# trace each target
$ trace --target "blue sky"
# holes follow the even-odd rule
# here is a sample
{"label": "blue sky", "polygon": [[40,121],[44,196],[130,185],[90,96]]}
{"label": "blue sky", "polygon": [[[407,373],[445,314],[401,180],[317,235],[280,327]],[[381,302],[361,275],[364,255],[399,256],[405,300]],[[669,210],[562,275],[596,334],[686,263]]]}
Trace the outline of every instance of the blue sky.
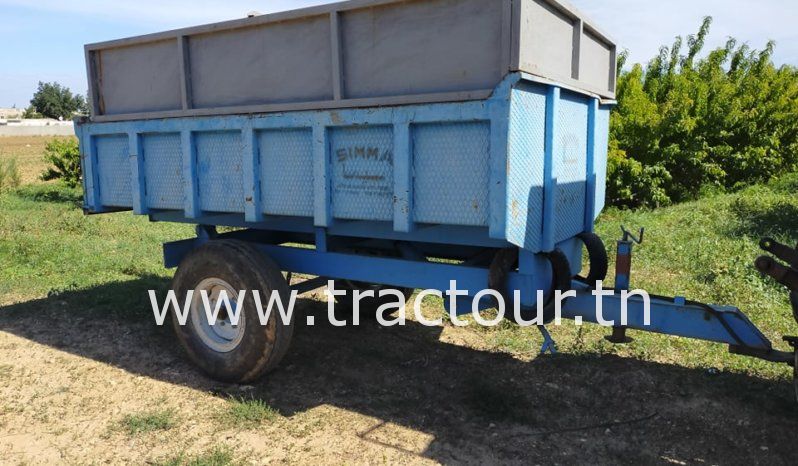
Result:
{"label": "blue sky", "polygon": [[[264,0],[260,1],[158,0],[115,1],[103,0],[0,0],[1,31],[4,41],[0,48],[0,106],[27,106],[38,81],[57,81],[81,93],[87,92],[82,44],[242,17],[254,10],[265,13],[330,2],[322,0]],[[730,34],[756,48],[762,48],[769,38],[777,41],[776,62],[798,65],[798,0],[571,0],[572,4],[584,12],[629,51],[632,62],[645,62],[654,55],[663,43],[671,43],[675,35],[693,33],[698,27],[703,16],[712,15],[715,19],[708,46],[722,45]]]}

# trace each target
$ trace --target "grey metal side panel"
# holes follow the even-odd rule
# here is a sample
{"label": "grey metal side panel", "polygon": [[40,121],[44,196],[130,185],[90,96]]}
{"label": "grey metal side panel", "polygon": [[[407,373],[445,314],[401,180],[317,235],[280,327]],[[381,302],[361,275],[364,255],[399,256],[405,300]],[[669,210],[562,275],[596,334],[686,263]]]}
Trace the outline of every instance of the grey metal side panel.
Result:
{"label": "grey metal side panel", "polygon": [[194,107],[200,108],[325,100],[333,99],[331,70],[330,25],[329,16],[325,15],[287,22],[230,31],[191,36],[188,40],[192,98]]}
{"label": "grey metal side panel", "polygon": [[523,2],[520,14],[520,22],[519,40],[520,44],[519,69],[531,73],[547,77],[551,79],[570,79],[572,75],[572,53],[574,45],[574,21],[563,14],[544,0],[529,0]]}
{"label": "grey metal side panel", "polygon": [[612,90],[614,85],[611,81],[610,71],[614,72],[614,67],[608,71],[607,64],[615,61],[614,54],[611,46],[593,34],[586,30],[583,34],[581,44],[580,79],[585,83],[600,89]]}
{"label": "grey metal side panel", "polygon": [[502,69],[502,24],[503,2],[478,0],[426,0],[392,4],[344,12],[340,14],[344,72],[345,96],[351,98],[358,98],[486,89],[494,87],[501,79],[506,70]]}
{"label": "grey metal side panel", "polygon": [[177,42],[172,40],[104,50],[98,52],[95,65],[99,70],[100,110],[107,115],[133,113],[145,111],[159,111],[181,109],[180,73],[177,59]]}
{"label": "grey metal side panel", "polygon": [[93,121],[118,121],[140,119],[398,105],[485,99],[508,72],[522,71],[562,87],[611,99],[615,97],[615,47],[612,41],[564,0],[352,0],[321,6],[95,44],[86,45],[86,53]]}
{"label": "grey metal side panel", "polygon": [[571,89],[594,94],[604,98],[615,99],[615,67],[616,47],[612,41],[594,25],[586,23],[585,18],[563,0],[513,0],[513,21],[514,29],[512,70],[523,71],[562,84]]}

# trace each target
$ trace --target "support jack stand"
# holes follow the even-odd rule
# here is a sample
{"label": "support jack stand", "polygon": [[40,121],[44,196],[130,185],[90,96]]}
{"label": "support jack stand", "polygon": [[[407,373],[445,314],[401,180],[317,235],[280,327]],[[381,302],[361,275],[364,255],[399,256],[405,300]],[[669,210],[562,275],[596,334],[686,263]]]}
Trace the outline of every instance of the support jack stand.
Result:
{"label": "support jack stand", "polygon": [[547,352],[553,354],[557,354],[558,352],[556,343],[545,326],[541,325],[538,328],[542,335],[544,339],[544,341],[542,345],[540,354],[546,354]]}
{"label": "support jack stand", "polygon": [[630,337],[626,335],[627,327],[613,327],[612,334],[604,337],[608,341],[615,344],[627,344],[635,341]]}

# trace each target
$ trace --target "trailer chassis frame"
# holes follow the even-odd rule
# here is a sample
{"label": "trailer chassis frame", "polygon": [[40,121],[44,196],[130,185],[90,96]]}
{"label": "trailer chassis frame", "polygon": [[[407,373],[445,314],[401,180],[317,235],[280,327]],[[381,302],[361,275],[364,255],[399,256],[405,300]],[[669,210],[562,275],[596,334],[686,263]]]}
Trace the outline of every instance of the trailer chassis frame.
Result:
{"label": "trailer chassis frame", "polygon": [[[459,263],[431,262],[411,243],[391,242],[393,246],[408,252],[401,257],[381,257],[334,250],[331,243],[356,240],[351,238],[328,237],[326,229],[318,227],[312,235],[300,235],[248,229],[219,234],[213,226],[197,225],[197,237],[164,244],[164,263],[169,268],[176,267],[187,254],[209,241],[217,239],[236,239],[250,242],[279,265],[282,270],[316,277],[290,285],[293,290],[303,293],[324,287],[331,278],[419,289],[448,290],[452,280],[456,280],[458,289],[468,291],[468,296],[457,296],[455,313],[461,315],[472,311],[473,297],[478,291],[489,288],[491,270],[486,261],[478,259],[490,250],[486,249]],[[732,353],[779,363],[795,364],[795,353],[776,350],[770,341],[742,311],[735,307],[712,305],[687,300],[683,297],[643,296],[636,294],[621,295],[621,291],[628,290],[632,243],[638,240],[624,229],[624,238],[618,242],[619,266],[616,270],[616,283],[624,286],[620,289],[605,290],[605,294],[597,294],[591,286],[576,278],[570,282],[573,295],[563,300],[556,318],[599,324],[613,320],[614,335],[621,334],[625,343],[625,329],[631,329],[726,344]],[[537,284],[529,263],[534,259],[521,249],[518,271],[507,272],[505,296],[512,296],[512,290],[520,290],[521,307],[530,308],[537,305]],[[539,326],[544,339],[541,352],[556,352],[556,344],[544,326]],[[495,305],[488,295],[476,305],[482,311]],[[650,322],[644,322],[646,306],[650,311]],[[795,339],[786,339],[794,347]],[[450,301],[445,299],[446,307],[450,308]]]}

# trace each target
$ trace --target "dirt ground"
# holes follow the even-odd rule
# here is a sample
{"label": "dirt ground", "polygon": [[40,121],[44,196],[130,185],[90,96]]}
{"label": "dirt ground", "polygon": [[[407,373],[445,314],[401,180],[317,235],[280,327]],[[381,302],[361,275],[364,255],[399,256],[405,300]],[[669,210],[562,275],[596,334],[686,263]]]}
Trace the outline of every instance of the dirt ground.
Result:
{"label": "dirt ground", "polygon": [[[314,327],[298,326],[290,353],[275,373],[258,384],[241,387],[220,384],[202,376],[182,355],[169,330],[155,326],[145,302],[152,278],[109,284],[87,291],[68,291],[43,299],[0,307],[0,462],[6,464],[86,464],[159,463],[181,454],[200,454],[221,445],[232,449],[236,461],[249,464],[500,464],[798,464],[798,413],[789,383],[612,357],[561,355],[517,359],[507,354],[487,351],[481,336],[472,330],[451,327],[429,328],[410,323],[406,327],[380,328],[375,323],[339,329],[321,323],[325,307],[319,296],[306,296],[298,305],[300,315],[314,314],[317,323]],[[231,396],[259,398],[280,412],[278,419],[250,429],[225,426],[216,420]],[[178,413],[176,427],[166,430],[131,436],[117,428],[124,414],[168,408]],[[130,302],[130,308],[100,313],[92,310],[104,297],[118,293],[143,297],[141,302]]]}

